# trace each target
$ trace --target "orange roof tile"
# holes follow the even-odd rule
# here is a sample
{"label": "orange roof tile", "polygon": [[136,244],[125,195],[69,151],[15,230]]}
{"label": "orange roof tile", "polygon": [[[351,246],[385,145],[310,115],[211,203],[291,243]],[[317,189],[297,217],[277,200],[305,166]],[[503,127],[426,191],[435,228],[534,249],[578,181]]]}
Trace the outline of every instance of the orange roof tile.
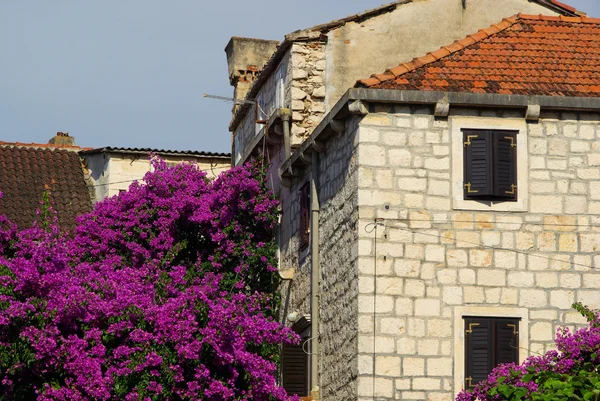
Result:
{"label": "orange roof tile", "polygon": [[599,97],[598,84],[600,80],[600,20],[586,17],[545,16],[519,14],[431,53],[357,83],[359,87],[411,90],[560,96]]}

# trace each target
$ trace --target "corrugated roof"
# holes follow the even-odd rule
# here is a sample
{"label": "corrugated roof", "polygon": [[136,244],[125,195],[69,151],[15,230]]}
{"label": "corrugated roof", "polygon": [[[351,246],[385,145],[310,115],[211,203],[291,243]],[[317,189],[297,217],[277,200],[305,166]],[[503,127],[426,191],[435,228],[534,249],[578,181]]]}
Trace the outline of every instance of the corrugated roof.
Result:
{"label": "corrugated roof", "polygon": [[519,14],[457,42],[380,74],[358,82],[356,86],[385,89],[508,94],[583,97],[600,97],[600,20],[586,17],[542,16]]}
{"label": "corrugated roof", "polygon": [[219,158],[231,158],[231,153],[210,152],[204,151],[196,151],[190,150],[184,151],[160,149],[144,148],[118,147],[104,147],[87,150],[79,152],[84,155],[86,154],[103,153],[116,153],[139,154],[146,154],[153,153],[158,155],[179,156],[206,157]]}

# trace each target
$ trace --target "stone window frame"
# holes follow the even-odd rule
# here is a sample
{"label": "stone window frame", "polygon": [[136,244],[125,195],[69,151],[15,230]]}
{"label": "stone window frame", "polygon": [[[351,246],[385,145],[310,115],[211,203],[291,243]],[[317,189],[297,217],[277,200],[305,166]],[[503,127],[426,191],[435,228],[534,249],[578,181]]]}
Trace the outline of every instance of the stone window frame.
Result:
{"label": "stone window frame", "polygon": [[[529,196],[529,184],[528,127],[526,120],[522,118],[478,117],[453,116],[449,117],[452,151],[452,209],[459,210],[491,211],[498,212],[528,212]],[[464,190],[463,186],[464,174],[464,158],[463,129],[502,130],[508,130],[517,131],[517,185],[519,192],[517,201],[481,201],[464,199]]]}
{"label": "stone window frame", "polygon": [[522,363],[529,355],[529,311],[527,308],[507,307],[485,306],[455,306],[454,311],[454,398],[462,391],[465,378],[465,342],[464,319],[466,317],[513,318],[520,319],[519,334],[519,363]]}

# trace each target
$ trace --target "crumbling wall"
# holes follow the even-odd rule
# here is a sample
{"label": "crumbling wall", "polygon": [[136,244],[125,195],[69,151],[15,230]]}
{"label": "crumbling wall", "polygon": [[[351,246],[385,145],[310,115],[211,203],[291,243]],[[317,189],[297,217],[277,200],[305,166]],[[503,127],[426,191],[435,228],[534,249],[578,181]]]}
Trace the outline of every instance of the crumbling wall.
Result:
{"label": "crumbling wall", "polygon": [[291,146],[298,146],[311,134],[313,130],[322,120],[326,109],[325,104],[325,91],[324,72],[326,68],[325,53],[325,42],[312,42],[299,42],[292,45],[290,66],[291,72],[291,103],[292,115]]}

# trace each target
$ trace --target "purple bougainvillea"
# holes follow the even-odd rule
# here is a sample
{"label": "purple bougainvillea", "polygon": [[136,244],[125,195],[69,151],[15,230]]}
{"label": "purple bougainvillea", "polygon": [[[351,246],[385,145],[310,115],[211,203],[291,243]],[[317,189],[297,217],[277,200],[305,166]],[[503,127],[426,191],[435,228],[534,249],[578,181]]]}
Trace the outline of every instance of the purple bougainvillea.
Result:
{"label": "purple bougainvillea", "polygon": [[258,400],[287,400],[291,398],[276,384],[275,375],[279,343],[297,341],[296,335],[276,322],[278,277],[274,264],[275,247],[273,239],[277,203],[266,189],[261,172],[253,166],[233,169],[213,181],[208,180],[202,171],[190,163],[168,168],[160,159],[152,159],[153,171],[145,176],[144,183],[134,183],[128,191],[97,204],[93,212],[79,218],[76,231],[63,234],[54,220],[40,222],[30,229],[19,231],[5,218],[0,218],[0,400]]}

